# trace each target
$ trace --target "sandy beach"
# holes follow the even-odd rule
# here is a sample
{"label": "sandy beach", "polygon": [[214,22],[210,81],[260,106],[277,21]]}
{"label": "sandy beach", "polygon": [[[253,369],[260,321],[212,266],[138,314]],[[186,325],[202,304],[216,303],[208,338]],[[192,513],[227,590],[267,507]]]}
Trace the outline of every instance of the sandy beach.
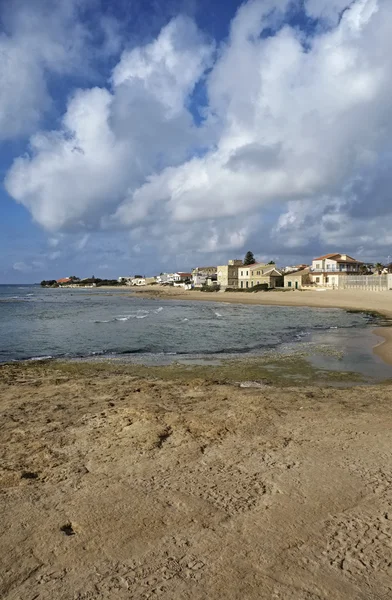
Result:
{"label": "sandy beach", "polygon": [[[323,372],[310,366],[303,356],[250,359],[213,367],[176,365],[155,367],[107,362],[31,362],[0,365],[0,511],[3,525],[0,535],[0,597],[6,600],[174,599],[205,600],[368,600],[392,597],[392,511],[391,382],[371,386],[347,381],[347,374]],[[189,292],[153,287],[135,292],[151,298],[346,308],[377,311],[390,318],[390,293],[309,292],[248,294]],[[375,350],[385,360],[392,362],[390,327],[376,328],[384,340]]]}
{"label": "sandy beach", "polygon": [[1,427],[0,508],[3,526],[0,535],[0,596],[6,600],[137,599],[236,599],[351,600],[389,598],[392,593],[392,510],[391,385],[338,389],[307,386],[243,388],[238,385],[199,378],[156,377],[153,370],[142,377],[122,366],[81,364],[32,363],[25,365],[7,365],[0,367]]}

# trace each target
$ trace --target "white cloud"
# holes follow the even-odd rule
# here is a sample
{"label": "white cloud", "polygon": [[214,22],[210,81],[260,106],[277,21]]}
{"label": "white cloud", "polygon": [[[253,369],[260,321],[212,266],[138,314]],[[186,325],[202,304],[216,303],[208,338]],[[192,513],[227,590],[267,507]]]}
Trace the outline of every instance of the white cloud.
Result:
{"label": "white cloud", "polygon": [[[69,0],[54,3],[49,0],[12,0],[12,2],[4,2],[0,8],[0,18],[3,27],[0,36],[0,141],[30,134],[40,125],[42,118],[52,107],[52,101],[47,82],[49,77],[82,76],[93,76],[92,68],[96,53],[108,56],[119,49],[120,40],[114,19],[103,16],[90,31],[80,18],[80,12],[91,0]],[[94,35],[100,35],[102,39],[102,47],[98,52],[93,46]]]}
{"label": "white cloud", "polygon": [[16,271],[23,272],[27,272],[31,271],[31,266],[22,261],[18,261],[13,264],[13,269]]}
{"label": "white cloud", "polygon": [[308,15],[315,19],[322,19],[330,25],[335,25],[337,24],[342,13],[352,4],[352,0],[305,0],[305,8]]}
{"label": "white cloud", "polygon": [[[53,231],[63,228],[96,228],[121,202],[128,190],[141,183],[157,166],[180,162],[186,157],[190,142],[197,143],[198,133],[184,104],[192,85],[199,79],[207,64],[212,48],[206,44],[191,21],[180,18],[167,25],[155,43],[145,49],[146,56],[151,58],[147,68],[143,70],[142,52],[134,54],[125,53],[115,71],[113,93],[101,88],[78,90],[70,101],[60,131],[42,132],[33,136],[30,141],[30,156],[17,159],[6,179],[6,187],[10,194],[30,210],[35,220],[46,228]],[[175,78],[170,69],[175,70],[175,64],[181,70]],[[188,41],[188,55],[183,50],[184,40]],[[169,66],[162,73],[162,64]]]}
{"label": "white cloud", "polygon": [[[355,223],[357,206],[363,211],[366,190],[378,176],[379,163],[390,169],[392,66],[392,4],[386,0],[355,0],[350,3],[337,0],[307,0],[305,7],[309,15],[322,21],[312,38],[283,22],[289,0],[273,1],[252,0],[241,7],[231,26],[230,38],[221,46],[212,65],[213,47],[190,20],[180,17],[169,23],[152,43],[123,52],[107,87],[78,90],[70,100],[59,130],[37,133],[31,138],[29,155],[16,160],[6,179],[6,188],[13,197],[29,209],[36,221],[50,231],[92,231],[98,229],[129,228],[134,245],[156,244],[161,257],[177,254],[185,247],[206,253],[240,251],[261,223],[263,211],[274,205],[276,221],[268,229],[289,248],[304,248],[308,244],[355,242],[353,230],[341,224],[344,217]],[[191,95],[204,76],[208,103],[204,122],[196,126],[191,113],[198,98]],[[369,243],[369,228],[362,217],[363,236],[357,236],[362,245]],[[388,199],[376,208],[385,212]],[[362,189],[353,190],[360,175]]]}

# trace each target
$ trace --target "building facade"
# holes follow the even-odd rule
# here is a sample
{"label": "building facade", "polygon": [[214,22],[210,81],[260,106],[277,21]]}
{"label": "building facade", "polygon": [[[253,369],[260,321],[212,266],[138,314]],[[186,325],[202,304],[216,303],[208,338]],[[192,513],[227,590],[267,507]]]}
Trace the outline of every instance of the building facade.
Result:
{"label": "building facade", "polygon": [[294,289],[301,289],[306,286],[309,286],[311,282],[310,273],[310,267],[305,269],[299,270],[284,275],[284,287]]}
{"label": "building facade", "polygon": [[207,267],[198,267],[192,270],[192,279],[194,287],[200,287],[207,283],[208,279],[216,276],[217,272],[217,266],[209,266]]}
{"label": "building facade", "polygon": [[[276,268],[274,264],[256,263],[252,265],[243,265],[238,268],[238,287],[241,289],[246,289],[262,283],[266,283],[268,281],[263,280],[263,276],[268,272]],[[278,276],[283,276],[280,272]]]}
{"label": "building facade", "polygon": [[227,265],[222,265],[217,267],[217,282],[221,289],[232,288],[238,288],[238,267],[243,264],[241,260],[229,260]]}
{"label": "building facade", "polygon": [[173,274],[173,281],[174,283],[183,282],[187,280],[190,280],[192,276],[192,273],[188,272],[177,272]]}
{"label": "building facade", "polygon": [[335,288],[339,286],[339,280],[343,276],[356,275],[360,274],[360,270],[363,263],[346,254],[329,254],[313,259],[310,271],[311,282],[318,286]]}

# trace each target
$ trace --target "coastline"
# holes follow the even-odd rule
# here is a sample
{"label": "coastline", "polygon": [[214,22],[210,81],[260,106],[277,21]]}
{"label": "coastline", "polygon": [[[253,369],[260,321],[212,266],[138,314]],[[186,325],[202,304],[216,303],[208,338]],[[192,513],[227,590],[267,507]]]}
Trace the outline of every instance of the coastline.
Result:
{"label": "coastline", "polygon": [[[184,290],[180,288],[175,288],[159,286],[147,286],[148,289],[136,288],[133,293],[150,299],[199,301],[246,304],[251,305],[284,306],[320,308],[340,308],[344,310],[355,310],[376,313],[392,320],[392,292],[388,291],[376,292],[360,290],[292,291],[285,292],[277,291],[252,293],[248,292],[202,292],[198,290]],[[383,338],[381,343],[376,341],[372,351],[387,364],[392,365],[392,322],[390,327],[386,326],[378,327],[373,330],[374,334]]]}

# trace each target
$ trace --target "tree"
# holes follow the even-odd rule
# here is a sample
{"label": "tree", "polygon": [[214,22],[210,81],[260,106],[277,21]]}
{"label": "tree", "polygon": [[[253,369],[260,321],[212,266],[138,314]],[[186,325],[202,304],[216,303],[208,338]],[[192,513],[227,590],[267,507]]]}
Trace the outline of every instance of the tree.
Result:
{"label": "tree", "polygon": [[244,265],[251,265],[256,263],[256,261],[252,252],[250,251],[248,251],[245,256],[244,261]]}
{"label": "tree", "polygon": [[271,265],[275,265],[275,261],[272,260],[267,263],[267,264]]}
{"label": "tree", "polygon": [[374,266],[376,271],[377,271],[378,274],[382,274],[381,273],[384,267],[383,266],[381,263],[377,262]]}

